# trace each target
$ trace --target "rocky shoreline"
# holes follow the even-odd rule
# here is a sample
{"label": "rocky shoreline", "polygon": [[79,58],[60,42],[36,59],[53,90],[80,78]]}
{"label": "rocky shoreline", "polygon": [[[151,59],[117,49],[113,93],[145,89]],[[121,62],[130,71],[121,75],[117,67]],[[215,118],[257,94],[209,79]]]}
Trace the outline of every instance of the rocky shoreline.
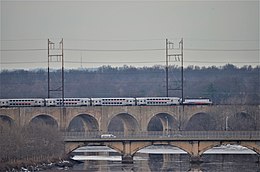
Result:
{"label": "rocky shoreline", "polygon": [[77,161],[76,161],[69,158],[64,158],[66,159],[60,160],[55,159],[39,162],[23,162],[9,163],[5,163],[0,165],[0,171],[7,172],[28,172],[41,171],[54,170],[52,169],[63,170],[67,170],[73,167],[74,164],[79,163],[81,162]]}

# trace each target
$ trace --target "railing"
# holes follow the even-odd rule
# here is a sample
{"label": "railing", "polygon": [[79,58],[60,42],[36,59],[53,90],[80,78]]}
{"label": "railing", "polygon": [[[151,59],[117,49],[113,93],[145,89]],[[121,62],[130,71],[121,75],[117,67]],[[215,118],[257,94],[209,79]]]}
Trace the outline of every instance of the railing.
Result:
{"label": "railing", "polygon": [[100,141],[123,140],[177,140],[224,140],[222,141],[229,140],[249,140],[260,141],[260,131],[163,131],[159,131],[137,132],[132,131],[124,132],[112,132],[104,133],[100,132],[96,131],[98,132],[65,132],[63,133],[64,141]]}

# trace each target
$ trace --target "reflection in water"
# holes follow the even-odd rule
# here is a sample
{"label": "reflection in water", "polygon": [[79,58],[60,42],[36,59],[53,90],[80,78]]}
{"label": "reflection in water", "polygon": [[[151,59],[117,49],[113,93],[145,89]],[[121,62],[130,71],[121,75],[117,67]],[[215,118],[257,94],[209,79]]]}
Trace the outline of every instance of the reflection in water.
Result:
{"label": "reflection in water", "polygon": [[143,171],[148,172],[171,171],[189,171],[193,172],[208,171],[227,171],[231,172],[246,171],[256,171],[260,172],[260,168],[259,157],[255,154],[216,154],[209,153],[201,156],[202,164],[191,164],[189,155],[183,153],[175,154],[159,154],[139,152],[134,155],[134,164],[122,164],[120,160],[121,156],[117,153],[112,151],[104,152],[85,152],[80,156],[84,155],[85,159],[82,164],[77,164],[69,171],[78,171],[101,172],[136,172]]}
{"label": "reflection in water", "polygon": [[189,169],[189,156],[186,154],[149,154],[149,159],[148,163],[149,165],[149,169],[151,172],[166,171],[188,171]]}
{"label": "reflection in water", "polygon": [[[229,155],[220,155],[222,154],[215,155],[211,154],[202,156],[203,163],[199,164],[191,164],[189,161],[189,156],[186,154],[178,154],[180,155],[170,154],[166,155],[160,154],[149,154],[148,160],[135,160],[134,164],[123,164],[119,161],[95,160],[87,160],[83,162],[85,163],[78,164],[73,167],[73,171],[80,171],[82,170],[92,172],[121,172],[119,171],[132,172],[143,171],[148,172],[171,171],[189,171],[193,172],[204,171],[227,171],[232,172],[247,171],[260,171],[260,168],[257,155],[247,155],[243,154]],[[142,156],[148,156],[143,154]]]}
{"label": "reflection in water", "polygon": [[228,154],[220,155],[222,154],[214,155],[208,155],[206,154],[202,156],[203,163],[200,166],[203,171],[212,171],[212,169],[218,169],[218,171],[232,171],[236,172],[241,171],[250,171],[254,172],[258,171],[259,172],[260,170],[259,158],[257,154]]}

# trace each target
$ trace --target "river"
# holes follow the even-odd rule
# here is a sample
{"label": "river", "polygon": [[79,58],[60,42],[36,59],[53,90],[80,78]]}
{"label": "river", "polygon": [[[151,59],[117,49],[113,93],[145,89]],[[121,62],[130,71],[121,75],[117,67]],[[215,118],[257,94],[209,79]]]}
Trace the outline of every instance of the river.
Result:
{"label": "river", "polygon": [[[76,164],[72,167],[64,170],[68,171],[81,172],[79,171],[98,172],[140,172],[138,171],[147,172],[172,171],[190,171],[194,172],[203,171],[213,171],[220,172],[218,171],[239,172],[253,172],[260,171],[260,167],[259,158],[256,153],[246,148],[239,146],[228,145],[226,146],[216,147],[209,150],[204,153],[201,158],[203,162],[199,164],[194,164],[190,163],[188,154],[181,150],[177,148],[168,146],[151,146],[147,148],[141,150],[134,155],[134,164],[121,164],[121,157],[118,153],[111,149],[107,147],[101,146],[94,146],[82,147],[78,149],[73,152],[73,159],[76,160],[82,161],[82,163]],[[64,171],[61,168],[60,171]]]}

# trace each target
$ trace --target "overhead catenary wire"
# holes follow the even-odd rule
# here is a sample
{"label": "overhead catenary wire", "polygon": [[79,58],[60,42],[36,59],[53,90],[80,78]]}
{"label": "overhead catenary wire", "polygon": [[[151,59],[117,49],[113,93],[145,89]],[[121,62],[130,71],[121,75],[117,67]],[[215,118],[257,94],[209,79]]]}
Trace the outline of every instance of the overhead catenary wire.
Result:
{"label": "overhead catenary wire", "polygon": [[[137,63],[135,64],[141,63],[139,64],[152,63],[165,63],[165,61],[87,61],[89,62],[83,61],[65,61],[67,60],[63,61],[68,64],[81,64],[79,63],[88,64],[133,64]],[[256,64],[260,62],[258,61],[214,61],[192,60],[193,61],[188,60],[184,60],[184,62],[195,63],[252,63],[252,64],[256,63]],[[47,61],[8,61],[4,62],[0,62],[0,64],[37,64],[47,63]]]}
{"label": "overhead catenary wire", "polygon": [[0,49],[0,51],[5,52],[9,52],[22,51],[47,51],[47,49],[41,48],[36,48],[34,49]]}
{"label": "overhead catenary wire", "polygon": [[[64,48],[64,51],[71,52],[108,52],[106,53],[115,52],[130,52],[128,53],[135,52],[151,52],[160,51],[165,52],[165,47],[162,48],[150,48],[116,49],[102,49],[80,48]],[[157,63],[162,64],[166,62],[164,61],[127,61],[81,61],[69,61],[69,60],[64,63],[71,64],[108,64],[148,64]],[[253,48],[233,49],[228,48],[224,49],[215,48],[217,49],[209,48],[194,48],[184,47],[184,51],[197,52],[255,52],[259,53],[260,48]],[[193,63],[197,64],[202,63],[216,63],[223,64],[228,63],[241,64],[245,63],[246,64],[259,64],[259,60],[257,61],[225,61],[191,60],[184,60],[185,63]],[[23,48],[17,49],[0,49],[0,52],[7,52],[5,53],[12,52],[43,52],[49,50],[46,48]],[[78,41],[130,41],[160,41],[165,39],[137,39],[115,40],[117,39],[112,40],[108,40],[102,39],[104,40],[86,39],[67,39],[71,41],[73,40]],[[1,60],[0,64],[4,65],[23,64],[39,64],[48,63],[45,61],[5,61]],[[251,42],[260,41],[258,40],[221,40],[201,39],[197,39],[187,38],[188,40],[197,41],[231,41],[236,42],[240,41]],[[44,39],[16,39],[11,40],[0,40],[3,41],[33,41],[46,40]],[[175,62],[174,60],[170,62]]]}
{"label": "overhead catenary wire", "polygon": [[[115,42],[122,42],[143,41],[165,41],[165,38],[152,38],[134,39],[100,39],[82,38],[66,38],[62,37],[67,41],[77,41],[96,42],[110,42],[108,41]],[[211,42],[259,42],[260,40],[258,39],[219,39],[203,38],[199,38],[185,37],[185,40],[188,41],[192,41]],[[19,39],[15,38],[11,39],[0,39],[1,42],[13,42],[30,41],[46,41],[47,39],[58,40],[62,39],[63,38],[53,38],[23,38]],[[172,40],[178,40],[181,38],[175,37],[170,37],[167,39]]]}
{"label": "overhead catenary wire", "polygon": [[[165,48],[160,48],[142,49],[78,49],[64,48],[64,51],[87,51],[104,52],[120,52],[143,51],[165,51]],[[260,51],[260,49],[226,49],[210,49],[192,48],[184,48],[185,51]],[[41,48],[37,48],[35,49],[0,49],[0,51],[5,52],[11,51],[9,52],[16,51],[47,51],[47,49]]]}

